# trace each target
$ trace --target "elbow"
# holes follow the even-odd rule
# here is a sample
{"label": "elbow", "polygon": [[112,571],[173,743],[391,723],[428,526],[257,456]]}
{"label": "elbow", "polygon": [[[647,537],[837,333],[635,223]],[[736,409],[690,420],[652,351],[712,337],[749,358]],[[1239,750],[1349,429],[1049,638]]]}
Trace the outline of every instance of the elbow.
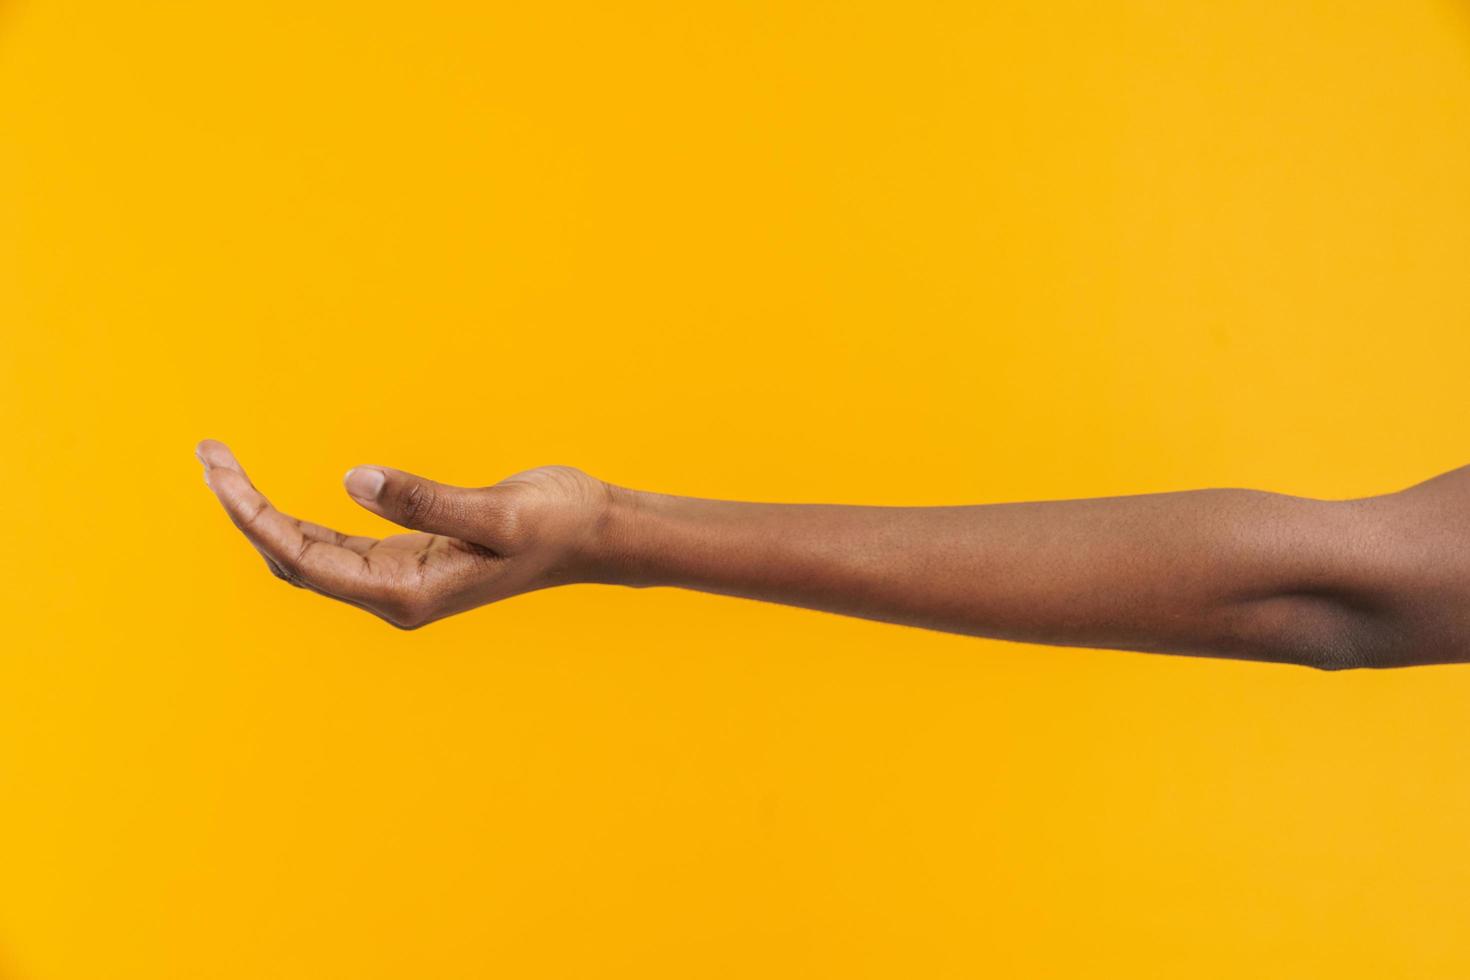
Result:
{"label": "elbow", "polygon": [[1327,641],[1299,648],[1297,663],[1316,670],[1333,672],[1348,670],[1372,669],[1393,666],[1381,648],[1376,645],[1364,642],[1362,637],[1352,633],[1346,633]]}
{"label": "elbow", "polygon": [[1379,669],[1453,664],[1470,662],[1470,624],[1459,617],[1443,617],[1408,622],[1388,615],[1368,616],[1359,614],[1346,617],[1342,626],[1303,649],[1303,664],[1320,670]]}
{"label": "elbow", "polygon": [[1470,662],[1470,562],[1463,517],[1470,504],[1470,466],[1411,490],[1374,498],[1312,506],[1311,530],[1296,546],[1289,573],[1278,578],[1274,594],[1235,605],[1243,628],[1234,636],[1248,648],[1255,645],[1265,657],[1326,671],[1391,668]]}
{"label": "elbow", "polygon": [[1307,634],[1291,632],[1263,643],[1252,651],[1251,658],[1305,667],[1317,671],[1332,672],[1378,668],[1390,665],[1382,651],[1351,630],[1345,630],[1339,633],[1323,633],[1314,631]]}
{"label": "elbow", "polygon": [[1330,672],[1402,666],[1406,664],[1395,652],[1390,632],[1379,618],[1334,599],[1298,595],[1281,597],[1256,604],[1245,617],[1245,628],[1235,634],[1241,654],[1248,658],[1289,664]]}
{"label": "elbow", "polygon": [[1325,626],[1310,627],[1302,645],[1304,665],[1322,671],[1381,669],[1462,661],[1466,659],[1446,636],[1431,637],[1420,635],[1420,631],[1406,628],[1405,624],[1387,611],[1369,611],[1341,604]]}

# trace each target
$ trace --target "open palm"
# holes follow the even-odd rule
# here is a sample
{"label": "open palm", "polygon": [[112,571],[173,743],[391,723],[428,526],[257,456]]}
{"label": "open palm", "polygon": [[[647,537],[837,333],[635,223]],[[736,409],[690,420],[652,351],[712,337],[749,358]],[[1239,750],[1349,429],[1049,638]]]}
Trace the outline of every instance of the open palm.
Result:
{"label": "open palm", "polygon": [[505,597],[572,580],[578,562],[594,538],[610,492],[605,484],[572,467],[544,467],[519,473],[490,487],[474,488],[452,487],[386,467],[357,467],[345,478],[349,495],[365,508],[416,532],[378,538],[350,535],[284,514],[256,489],[226,445],[206,439],[195,450],[205,469],[205,479],[237,527],[261,553],[272,572],[287,582],[362,608],[405,630]]}

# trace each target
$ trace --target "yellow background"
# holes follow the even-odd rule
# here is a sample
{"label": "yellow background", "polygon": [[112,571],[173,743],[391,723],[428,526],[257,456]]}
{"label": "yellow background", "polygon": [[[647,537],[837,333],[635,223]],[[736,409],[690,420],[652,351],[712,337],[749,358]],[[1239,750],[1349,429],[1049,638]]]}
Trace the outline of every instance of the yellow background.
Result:
{"label": "yellow background", "polygon": [[1333,497],[1385,492],[1470,460],[1470,11],[1459,2],[985,4],[93,3],[29,0],[0,7],[0,466],[7,554],[0,568],[0,976],[7,978],[1192,977],[1462,977],[1470,975],[1470,671],[1453,667],[1355,674],[984,642],[703,595],[581,586],[524,597],[410,634],[277,582],[214,505],[190,450],[201,436],[228,441],[285,510],[356,531],[384,529],[339,487],[349,465],[378,462],[477,485],[539,463],[569,463],[624,485],[706,496],[899,504],[978,502],[1234,485]]}

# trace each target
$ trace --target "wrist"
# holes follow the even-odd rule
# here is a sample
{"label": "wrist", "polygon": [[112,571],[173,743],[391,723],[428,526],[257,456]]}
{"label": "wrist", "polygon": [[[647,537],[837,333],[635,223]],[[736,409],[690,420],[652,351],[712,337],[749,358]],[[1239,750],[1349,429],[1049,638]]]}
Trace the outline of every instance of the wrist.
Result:
{"label": "wrist", "polygon": [[647,504],[651,494],[604,482],[604,500],[577,558],[578,580],[586,583],[621,585],[637,587],[651,584],[640,571],[642,564],[640,544],[642,537],[640,529],[646,518]]}

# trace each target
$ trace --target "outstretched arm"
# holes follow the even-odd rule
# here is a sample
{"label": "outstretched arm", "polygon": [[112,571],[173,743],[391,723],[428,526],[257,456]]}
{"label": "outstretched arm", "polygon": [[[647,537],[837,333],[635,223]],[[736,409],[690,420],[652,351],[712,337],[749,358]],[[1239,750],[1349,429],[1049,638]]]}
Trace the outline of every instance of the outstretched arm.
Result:
{"label": "outstretched arm", "polygon": [[207,479],[229,513],[280,576],[410,628],[517,593],[573,582],[689,588],[946,631],[1031,642],[1288,662],[1329,669],[1470,660],[1470,552],[1462,538],[1470,511],[1470,467],[1394,494],[1348,501],[1323,501],[1248,490],[1220,489],[1093,499],[946,507],[883,507],[729,502],[649,493],[608,485],[570,467],[543,467],[483,488],[450,487],[384,467],[358,467],[347,478],[348,492],[367,509],[421,533],[376,539],[348,536],[280,514],[257,492],[224,446],[208,440],[198,448]]}

